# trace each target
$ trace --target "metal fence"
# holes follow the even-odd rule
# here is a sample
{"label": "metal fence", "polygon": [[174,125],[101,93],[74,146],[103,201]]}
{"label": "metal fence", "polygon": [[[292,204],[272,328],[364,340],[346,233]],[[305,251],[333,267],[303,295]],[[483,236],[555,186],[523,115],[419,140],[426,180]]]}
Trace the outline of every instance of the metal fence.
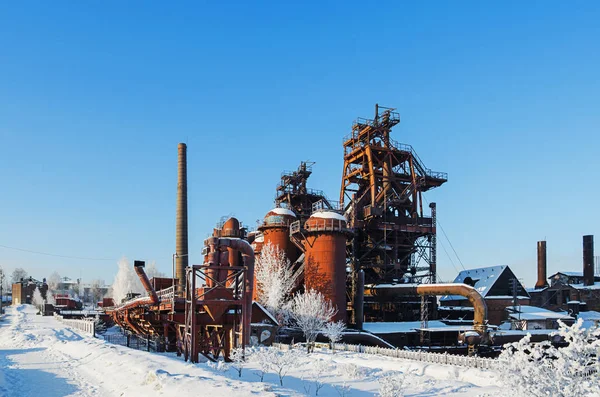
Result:
{"label": "metal fence", "polygon": [[104,340],[109,343],[113,344],[120,345],[139,350],[144,350],[150,352],[165,352],[165,347],[164,343],[158,340],[147,337],[143,337],[128,333],[119,333],[113,334],[101,335]]}
{"label": "metal fence", "polygon": [[[380,355],[397,358],[430,363],[445,364],[472,368],[487,369],[495,369],[498,365],[498,360],[489,358],[479,357],[472,357],[448,354],[446,353],[438,353],[415,351],[408,351],[399,349],[385,348],[373,346],[369,346],[346,344],[335,344],[335,350]],[[289,350],[291,345],[275,343],[272,345],[282,350]],[[329,348],[327,344],[319,344],[319,346]]]}
{"label": "metal fence", "polygon": [[94,338],[96,335],[95,319],[84,319],[80,320],[70,319],[64,319],[63,316],[57,315],[55,314],[54,316],[57,320],[66,325],[72,328],[76,328],[77,329],[85,332],[92,335]]}

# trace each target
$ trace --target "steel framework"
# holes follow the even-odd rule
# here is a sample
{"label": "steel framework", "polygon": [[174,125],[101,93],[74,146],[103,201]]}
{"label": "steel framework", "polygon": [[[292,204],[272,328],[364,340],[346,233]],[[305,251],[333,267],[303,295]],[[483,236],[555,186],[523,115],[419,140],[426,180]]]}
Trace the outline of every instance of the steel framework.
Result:
{"label": "steel framework", "polygon": [[[426,167],[411,146],[394,141],[390,136],[391,129],[400,122],[399,114],[393,109],[376,106],[374,119],[359,118],[354,122],[351,134],[344,138],[344,163],[340,195],[340,206],[348,220],[350,228],[354,230],[354,237],[348,246],[348,258],[351,271],[349,300],[356,311],[357,281],[358,270],[363,269],[365,274],[365,284],[413,282],[414,283],[435,282],[436,277],[435,260],[435,242],[436,226],[431,216],[423,213],[422,193],[439,186],[447,181],[447,173],[432,171]],[[409,306],[405,302],[365,303],[365,317],[374,321],[407,319],[420,311],[420,299],[415,299]],[[436,212],[433,206],[432,215]]]}

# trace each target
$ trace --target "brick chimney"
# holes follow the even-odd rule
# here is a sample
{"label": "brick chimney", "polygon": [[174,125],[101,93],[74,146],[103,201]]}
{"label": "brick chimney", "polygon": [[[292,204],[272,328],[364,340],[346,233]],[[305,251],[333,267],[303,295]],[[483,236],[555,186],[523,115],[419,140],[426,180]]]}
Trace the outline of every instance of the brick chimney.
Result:
{"label": "brick chimney", "polygon": [[548,287],[547,278],[547,266],[546,245],[546,241],[537,241],[537,269],[538,277],[537,281],[535,285],[535,289],[540,289]]}
{"label": "brick chimney", "polygon": [[594,285],[594,252],[593,235],[587,235],[583,237],[583,282],[584,286]]}

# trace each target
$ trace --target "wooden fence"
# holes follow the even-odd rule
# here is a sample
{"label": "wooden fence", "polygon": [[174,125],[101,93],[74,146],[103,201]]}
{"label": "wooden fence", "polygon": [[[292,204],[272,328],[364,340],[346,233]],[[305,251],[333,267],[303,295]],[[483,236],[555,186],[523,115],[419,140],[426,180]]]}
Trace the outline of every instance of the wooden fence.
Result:
{"label": "wooden fence", "polygon": [[[346,344],[338,344],[335,344],[335,350],[387,356],[397,358],[423,362],[439,364],[445,364],[464,367],[484,369],[496,369],[499,361],[496,359],[480,357],[472,357],[457,355],[453,355],[445,353],[437,353],[417,351],[410,351],[397,349],[369,346]],[[291,345],[275,343],[272,345],[282,350],[289,350]],[[327,344],[318,344],[318,346],[329,348]]]}
{"label": "wooden fence", "polygon": [[84,319],[80,320],[70,319],[64,319],[63,316],[57,315],[55,313],[54,317],[59,321],[68,326],[85,332],[92,335],[94,337],[96,336],[95,327],[95,323],[94,319]]}

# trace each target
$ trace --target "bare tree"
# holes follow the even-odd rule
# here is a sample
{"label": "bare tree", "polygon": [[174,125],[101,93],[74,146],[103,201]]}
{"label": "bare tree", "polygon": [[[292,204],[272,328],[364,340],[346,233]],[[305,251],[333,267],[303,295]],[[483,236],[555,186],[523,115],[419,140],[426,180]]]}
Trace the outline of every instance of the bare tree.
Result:
{"label": "bare tree", "polygon": [[292,315],[296,323],[302,330],[306,339],[307,345],[307,352],[310,353],[313,349],[317,335],[337,312],[330,302],[326,300],[324,296],[319,292],[314,290],[309,291],[295,296],[292,302]]}
{"label": "bare tree", "polygon": [[95,307],[97,303],[102,297],[102,293],[101,286],[102,288],[104,283],[102,280],[96,279],[91,282],[90,291],[90,296]]}
{"label": "bare tree", "polygon": [[28,277],[28,273],[22,268],[16,268],[13,272],[11,276],[11,281],[14,285],[14,283],[17,283],[22,280],[20,279],[25,279]]}
{"label": "bare tree", "polygon": [[62,277],[55,271],[48,277],[47,282],[49,290],[54,291],[52,292],[57,292],[62,281]]}
{"label": "bare tree", "polygon": [[261,304],[268,310],[280,318],[286,317],[282,315],[290,294],[295,282],[295,277],[292,271],[291,265],[284,252],[269,242],[263,246],[260,257],[258,258],[255,269],[255,277],[257,293],[257,301]]}
{"label": "bare tree", "polygon": [[280,384],[283,387],[283,380],[291,368],[297,363],[298,359],[298,354],[295,350],[291,349],[286,351],[278,351],[274,349],[270,349],[271,354],[269,356],[270,361],[269,362],[270,367],[276,372],[279,378]]}

